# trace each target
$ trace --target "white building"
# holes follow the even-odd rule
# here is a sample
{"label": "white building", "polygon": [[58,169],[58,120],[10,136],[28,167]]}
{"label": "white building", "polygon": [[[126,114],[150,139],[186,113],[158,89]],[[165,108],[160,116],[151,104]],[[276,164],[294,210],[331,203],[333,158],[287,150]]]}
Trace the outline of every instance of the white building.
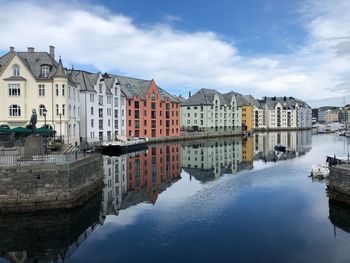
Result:
{"label": "white building", "polygon": [[33,47],[28,48],[27,52],[16,52],[12,46],[8,52],[0,58],[0,125],[8,126],[12,128],[17,127],[24,127],[28,125],[32,113],[32,109],[36,109],[38,116],[37,128],[43,127],[45,122],[44,109],[47,110],[46,122],[48,127],[56,131],[56,136],[60,136],[66,143],[75,145],[79,143],[80,124],[79,93],[78,86],[69,76],[63,66],[61,59],[57,62],[55,60],[54,47],[50,46],[49,52],[36,52]]}
{"label": "white building", "polygon": [[81,119],[81,139],[90,143],[105,140],[113,140],[118,136],[125,137],[125,123],[126,101],[125,95],[122,92],[117,78],[109,75],[108,74],[94,73],[78,70],[70,70],[69,73],[72,79],[79,84],[80,90],[80,99],[81,105],[80,109]]}
{"label": "white building", "polygon": [[242,126],[241,111],[237,104],[235,93],[222,94],[212,89],[201,89],[185,101],[181,103],[181,126],[183,130],[191,130],[206,131],[210,132],[219,131],[240,130]]}

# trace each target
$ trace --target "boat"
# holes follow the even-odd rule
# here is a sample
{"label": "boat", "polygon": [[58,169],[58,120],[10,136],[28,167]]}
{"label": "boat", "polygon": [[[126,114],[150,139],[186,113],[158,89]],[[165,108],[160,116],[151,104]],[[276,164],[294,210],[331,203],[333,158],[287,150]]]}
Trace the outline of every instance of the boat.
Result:
{"label": "boat", "polygon": [[286,147],[284,145],[280,144],[276,144],[274,149],[277,151],[281,152],[285,152],[286,151]]}
{"label": "boat", "polygon": [[318,179],[324,179],[329,177],[330,172],[329,168],[325,165],[316,164],[318,165],[313,165],[311,168],[311,176]]}
{"label": "boat", "polygon": [[124,141],[122,140],[112,141],[108,142],[103,142],[101,146],[101,150],[102,154],[112,156],[117,156],[128,153],[138,151],[144,150],[148,149],[148,139],[146,138],[135,138],[133,139]]}

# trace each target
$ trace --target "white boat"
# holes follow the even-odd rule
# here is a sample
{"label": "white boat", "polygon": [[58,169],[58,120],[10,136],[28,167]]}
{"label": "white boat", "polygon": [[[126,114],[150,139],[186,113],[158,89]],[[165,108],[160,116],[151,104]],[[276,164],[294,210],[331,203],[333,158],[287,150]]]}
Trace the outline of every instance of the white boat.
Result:
{"label": "white boat", "polygon": [[329,168],[325,165],[321,165],[317,164],[318,165],[313,165],[311,168],[311,176],[315,178],[321,179],[328,178],[330,173],[330,172]]}

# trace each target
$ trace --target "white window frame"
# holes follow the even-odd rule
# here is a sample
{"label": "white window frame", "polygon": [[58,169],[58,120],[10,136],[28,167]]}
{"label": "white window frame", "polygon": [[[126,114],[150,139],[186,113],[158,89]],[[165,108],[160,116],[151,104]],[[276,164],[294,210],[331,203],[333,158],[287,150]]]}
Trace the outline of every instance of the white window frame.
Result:
{"label": "white window frame", "polygon": [[21,89],[20,84],[9,84],[8,87],[8,95],[11,96],[21,96]]}

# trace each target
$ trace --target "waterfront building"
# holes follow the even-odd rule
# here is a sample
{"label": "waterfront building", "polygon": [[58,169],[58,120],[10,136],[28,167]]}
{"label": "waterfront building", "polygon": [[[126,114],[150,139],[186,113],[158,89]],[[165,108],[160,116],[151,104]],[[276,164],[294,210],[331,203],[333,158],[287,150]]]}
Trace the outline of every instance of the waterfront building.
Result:
{"label": "waterfront building", "polygon": [[176,136],[180,135],[180,102],[173,96],[164,90],[157,86],[154,80],[145,80],[121,76],[111,75],[117,79],[122,91],[126,97],[126,135],[128,138],[137,137],[159,137]]}
{"label": "waterfront building", "polygon": [[305,102],[300,100],[296,100],[295,106],[297,117],[297,127],[300,128],[308,128],[312,127],[312,108]]}
{"label": "waterfront building", "polygon": [[183,130],[212,132],[219,131],[226,131],[241,130],[242,122],[242,109],[237,105],[236,93],[223,94],[212,89],[201,89],[197,92],[188,98],[185,102],[181,103],[181,126]]}
{"label": "waterfront building", "polygon": [[[254,119],[254,111],[253,104],[242,95],[238,93],[235,93],[236,98],[238,107],[241,108],[242,130],[246,130],[251,131],[254,127],[254,123],[253,125]],[[232,91],[231,94],[233,93]]]}
{"label": "waterfront building", "polygon": [[55,130],[57,136],[61,137],[65,143],[75,145],[79,144],[80,122],[79,86],[69,76],[63,66],[61,57],[57,63],[55,56],[55,48],[51,45],[48,52],[37,52],[30,46],[26,52],[16,52],[12,46],[8,52],[0,58],[0,88],[1,92],[0,101],[0,125],[10,126],[10,128],[19,127],[24,127],[28,125],[32,113],[32,109],[36,109],[38,119],[37,128],[43,127],[45,122],[45,109],[47,113],[46,118],[47,128]]}
{"label": "waterfront building", "polygon": [[125,114],[126,110],[126,97],[122,91],[117,78],[107,74],[97,73],[92,73],[84,71],[71,69],[69,74],[74,81],[79,84],[80,89],[81,129],[81,139],[90,143],[93,142],[105,140],[109,141],[118,138],[125,138],[126,134],[126,118]]}
{"label": "waterfront building", "polygon": [[183,146],[181,158],[181,164],[183,169],[192,176],[201,181],[208,181],[217,178],[226,173],[231,174],[239,171],[239,166],[242,162],[242,138],[233,137],[218,140],[210,140],[203,142],[193,142],[185,143]]}
{"label": "waterfront building", "polygon": [[259,128],[266,128],[265,117],[265,111],[262,106],[259,100],[256,99],[250,95],[245,95],[244,98],[252,105],[253,109],[253,127],[254,129]]}

